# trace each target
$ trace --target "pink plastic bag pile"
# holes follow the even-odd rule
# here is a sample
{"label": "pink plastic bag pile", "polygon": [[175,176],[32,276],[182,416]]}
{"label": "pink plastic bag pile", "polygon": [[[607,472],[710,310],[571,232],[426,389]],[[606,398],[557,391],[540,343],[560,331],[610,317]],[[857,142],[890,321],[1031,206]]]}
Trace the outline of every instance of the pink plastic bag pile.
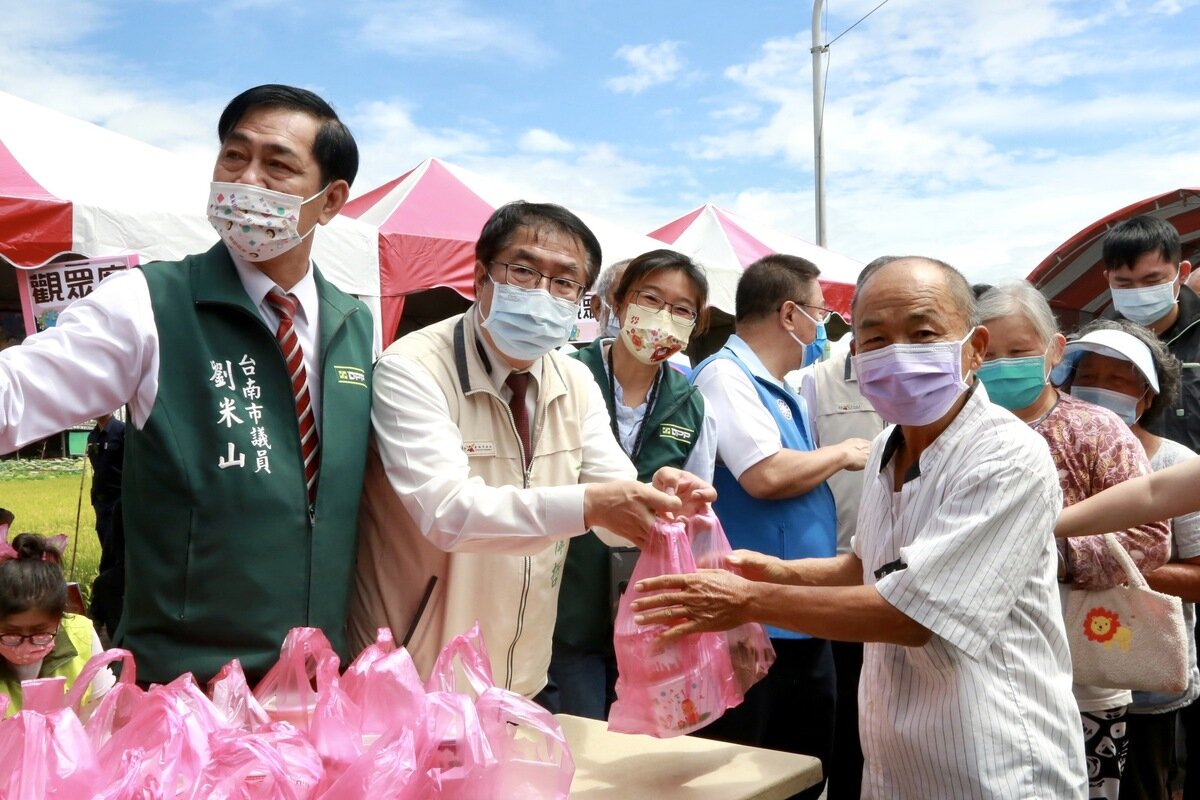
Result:
{"label": "pink plastic bag pile", "polygon": [[[371,800],[566,798],[575,769],[562,730],[550,714],[527,699],[494,686],[478,626],[446,646],[427,685],[423,684],[407,651],[396,647],[387,630],[340,675],[338,658],[319,629],[293,629],[284,643],[280,660],[252,693],[237,660],[223,668],[204,693],[189,675],[145,691],[137,687],[134,661],[127,651],[114,649],[93,658],[68,694],[62,678],[25,682],[23,710],[0,723],[0,800],[42,800],[46,798],[117,800]],[[84,691],[97,670],[118,659],[125,662],[119,682],[96,706],[84,724],[78,714]],[[456,661],[467,678],[468,693],[454,692]],[[8,700],[0,695],[0,717]]]}

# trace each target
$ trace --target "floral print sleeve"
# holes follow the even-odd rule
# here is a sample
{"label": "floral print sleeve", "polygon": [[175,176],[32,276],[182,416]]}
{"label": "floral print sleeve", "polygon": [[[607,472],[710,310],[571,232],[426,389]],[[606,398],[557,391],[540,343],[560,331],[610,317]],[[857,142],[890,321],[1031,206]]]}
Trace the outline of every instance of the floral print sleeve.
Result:
{"label": "floral print sleeve", "polygon": [[[1151,472],[1150,464],[1140,443],[1121,419],[1111,412],[1062,393],[1057,407],[1035,428],[1046,440],[1058,469],[1065,505],[1069,506],[1111,486]],[[1075,586],[1079,588],[1105,588],[1125,581],[1124,571],[1108,553],[1101,537],[1080,537],[1061,542]],[[1140,569],[1147,572],[1169,561],[1171,549],[1171,528],[1167,520],[1115,532],[1118,538]]]}

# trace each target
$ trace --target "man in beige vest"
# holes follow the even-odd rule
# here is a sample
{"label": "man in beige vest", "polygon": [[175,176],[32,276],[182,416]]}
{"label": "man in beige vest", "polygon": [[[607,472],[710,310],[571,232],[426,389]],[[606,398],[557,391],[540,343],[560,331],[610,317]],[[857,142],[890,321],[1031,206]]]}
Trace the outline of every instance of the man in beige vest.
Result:
{"label": "man in beige vest", "polygon": [[532,698],[544,689],[567,539],[593,529],[617,543],[644,544],[656,514],[686,510],[716,497],[710,486],[679,470],[660,470],[652,486],[637,482],[635,469],[613,437],[604,398],[586,366],[556,351],[568,338],[582,296],[598,272],[602,254],[594,235],[574,214],[559,206],[519,202],[500,207],[485,225],[476,247],[475,304],[464,313],[406,336],[387,349],[375,366],[372,414],[374,441],[369,455],[360,523],[360,549],[349,623],[352,649],[363,648],[383,626],[407,645],[424,677],[446,641],[480,621],[497,684]]}

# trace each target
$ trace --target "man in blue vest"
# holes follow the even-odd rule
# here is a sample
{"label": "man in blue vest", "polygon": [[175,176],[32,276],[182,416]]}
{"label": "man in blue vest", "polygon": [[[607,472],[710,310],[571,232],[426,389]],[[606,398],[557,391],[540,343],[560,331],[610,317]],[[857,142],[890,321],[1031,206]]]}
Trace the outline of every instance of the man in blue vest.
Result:
{"label": "man in blue vest", "polygon": [[[862,470],[871,443],[854,437],[827,447],[815,448],[805,402],[785,385],[783,376],[820,358],[825,342],[824,323],[828,316],[815,265],[800,257],[777,254],[760,259],[745,270],[735,291],[736,332],[721,350],[697,367],[693,379],[718,419],[718,453],[713,484],[719,494],[715,507],[734,549],[750,549],[783,558],[830,557],[836,552],[836,515],[833,495],[824,481],[842,470]],[[815,756],[826,765],[830,760],[834,726],[836,679],[829,642],[773,627],[767,628],[778,657],[767,676],[747,693],[745,702],[700,733],[713,738]],[[820,796],[821,784],[799,797]]]}
{"label": "man in blue vest", "polygon": [[330,221],[344,205],[359,164],[356,142],[329,105],[309,90],[267,84],[247,90],[229,102],[218,123],[219,146],[207,214],[222,241],[205,253],[115,274],[63,312],[55,326],[0,354],[0,451],[7,451],[125,404],[128,408],[122,488],[127,593],[114,643],[135,653],[139,680],[164,684],[189,670],[203,683],[237,656],[253,681],[269,670],[290,627],[319,626],[344,656],[347,599],[353,573],[357,517],[369,430],[373,325],[367,307],[328,283],[310,259],[314,230]]}

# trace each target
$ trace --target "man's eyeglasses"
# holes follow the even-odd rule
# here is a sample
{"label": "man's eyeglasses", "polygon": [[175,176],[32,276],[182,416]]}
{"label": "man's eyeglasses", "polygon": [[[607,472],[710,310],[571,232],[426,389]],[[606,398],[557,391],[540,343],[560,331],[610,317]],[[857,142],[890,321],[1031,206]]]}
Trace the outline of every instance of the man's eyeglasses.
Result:
{"label": "man's eyeglasses", "polygon": [[535,289],[540,287],[543,281],[549,281],[549,292],[554,296],[574,302],[578,301],[582,296],[585,290],[584,284],[564,277],[547,275],[531,267],[521,264],[492,261],[491,264],[503,266],[505,270],[505,283],[511,285],[526,289]]}
{"label": "man's eyeglasses", "polygon": [[670,309],[670,314],[683,324],[695,324],[698,318],[698,312],[689,306],[670,304],[653,293],[638,290],[634,295],[634,304],[651,311],[658,311],[666,307]]}
{"label": "man's eyeglasses", "polygon": [[15,648],[20,646],[23,642],[28,641],[35,646],[42,647],[54,643],[58,630],[51,632],[26,635],[11,633],[0,634],[0,644],[6,647]]}
{"label": "man's eyeglasses", "polygon": [[[823,306],[818,306],[799,302],[794,303],[801,308],[803,313],[811,319],[815,324],[822,324],[826,323],[834,312],[834,310]],[[816,311],[815,315],[802,310],[806,308]]]}

